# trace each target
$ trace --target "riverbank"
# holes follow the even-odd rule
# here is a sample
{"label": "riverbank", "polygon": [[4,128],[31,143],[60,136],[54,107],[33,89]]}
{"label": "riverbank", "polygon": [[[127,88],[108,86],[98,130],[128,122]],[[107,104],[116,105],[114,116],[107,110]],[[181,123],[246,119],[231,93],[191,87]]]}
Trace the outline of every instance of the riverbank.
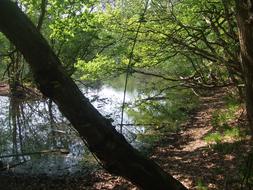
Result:
{"label": "riverbank", "polygon": [[[245,125],[247,125],[245,113],[243,106],[236,106],[232,114],[227,102],[224,99],[226,95],[224,91],[220,91],[215,93],[213,96],[201,98],[200,108],[192,115],[190,120],[181,126],[181,131],[176,135],[172,136],[168,135],[166,139],[156,146],[152,155],[151,158],[158,162],[160,166],[170,173],[190,189],[203,190],[207,189],[209,190],[234,189],[232,190],[241,189],[243,172],[243,168],[247,154],[251,149],[250,138],[245,131]],[[223,123],[219,123],[219,118],[223,118]],[[232,115],[230,117],[225,118],[228,113]]]}
{"label": "riverbank", "polygon": [[[186,123],[182,124],[179,131],[175,133],[165,133],[163,139],[155,144],[153,149],[149,157],[154,160],[164,169],[170,173],[190,189],[195,190],[213,190],[228,189],[239,190],[243,184],[244,167],[247,154],[251,147],[249,137],[242,128],[245,128],[246,123],[245,116],[245,112],[242,106],[226,100],[227,94],[223,91],[219,91],[208,97],[201,98],[199,108],[193,113],[191,113],[190,118]],[[52,177],[44,175],[36,176],[29,176],[9,174],[4,174],[0,176],[0,190],[19,190],[23,189],[30,190],[55,190],[59,189],[64,190],[79,190],[83,189],[92,190],[138,190],[135,186],[120,177],[110,175],[102,169],[91,172],[81,173],[75,175]]]}
{"label": "riverbank", "polygon": [[3,190],[107,190],[111,189],[116,190],[129,190],[127,189],[135,190],[139,190],[134,185],[120,177],[114,176],[111,175],[102,169],[92,172],[87,172],[77,173],[73,175],[56,176],[40,175],[33,175],[15,174],[11,172],[6,173],[0,173],[0,189]]}

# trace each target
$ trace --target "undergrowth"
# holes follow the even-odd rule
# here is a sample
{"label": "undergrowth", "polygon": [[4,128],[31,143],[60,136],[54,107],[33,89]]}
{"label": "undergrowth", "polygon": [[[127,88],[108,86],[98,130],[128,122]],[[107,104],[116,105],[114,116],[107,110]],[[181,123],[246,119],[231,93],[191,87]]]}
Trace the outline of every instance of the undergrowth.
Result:
{"label": "undergrowth", "polygon": [[[247,127],[245,121],[242,125],[239,121],[239,119],[242,115],[243,111],[243,105],[237,100],[235,96],[230,94],[225,96],[223,100],[225,105],[221,108],[214,111],[212,115],[211,122],[213,129],[210,133],[206,135],[204,139],[210,146],[213,150],[221,154],[230,154],[236,152],[240,152],[240,149],[247,140],[248,136]],[[237,182],[238,189],[245,190],[249,190],[253,189],[253,152],[251,149],[251,152],[242,154],[238,153],[236,154],[240,163],[240,166],[237,166],[239,177],[239,182]],[[201,185],[198,189],[202,190]]]}

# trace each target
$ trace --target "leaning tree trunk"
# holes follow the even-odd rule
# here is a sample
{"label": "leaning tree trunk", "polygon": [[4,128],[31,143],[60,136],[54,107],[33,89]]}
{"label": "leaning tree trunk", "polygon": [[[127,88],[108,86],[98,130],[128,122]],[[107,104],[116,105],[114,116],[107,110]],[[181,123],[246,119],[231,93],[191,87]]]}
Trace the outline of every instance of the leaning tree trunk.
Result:
{"label": "leaning tree trunk", "polygon": [[27,17],[16,5],[9,0],[0,0],[0,29],[24,56],[27,61],[30,65],[36,82],[42,93],[53,100],[58,106],[62,113],[65,115],[88,144],[90,150],[99,158],[105,169],[114,174],[123,176],[131,181],[142,189],[153,190],[187,190],[181,183],[165,172],[157,165],[152,161],[144,157],[129,144],[122,135],[117,132],[110,122],[103,117],[91,104],[83,95],[71,78],[66,75],[59,60],[46,41]]}
{"label": "leaning tree trunk", "polygon": [[245,82],[246,106],[249,123],[251,131],[253,138],[253,0],[235,0],[236,2],[237,14],[237,22],[239,34],[240,47],[241,51],[241,63],[242,65]]}

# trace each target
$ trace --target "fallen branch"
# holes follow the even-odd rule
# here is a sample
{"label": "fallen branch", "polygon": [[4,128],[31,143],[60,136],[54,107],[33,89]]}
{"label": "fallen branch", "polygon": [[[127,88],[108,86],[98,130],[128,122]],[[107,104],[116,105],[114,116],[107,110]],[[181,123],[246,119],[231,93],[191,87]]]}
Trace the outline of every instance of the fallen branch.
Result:
{"label": "fallen branch", "polygon": [[36,152],[32,152],[24,153],[16,154],[6,155],[0,156],[0,158],[6,158],[11,157],[26,156],[30,155],[43,154],[58,153],[65,154],[69,154],[69,150],[65,149],[54,149],[52,150],[45,150]]}
{"label": "fallen branch", "polygon": [[12,165],[8,165],[4,167],[0,168],[0,171],[5,171],[18,166],[26,163],[28,160],[25,160],[25,161],[17,163]]}

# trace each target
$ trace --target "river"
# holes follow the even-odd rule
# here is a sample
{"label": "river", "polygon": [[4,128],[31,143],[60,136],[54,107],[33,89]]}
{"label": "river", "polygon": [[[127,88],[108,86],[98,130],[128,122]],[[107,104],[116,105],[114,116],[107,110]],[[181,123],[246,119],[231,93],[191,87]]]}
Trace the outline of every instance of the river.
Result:
{"label": "river", "polygon": [[[75,130],[67,120],[59,111],[56,105],[47,100],[38,100],[22,101],[14,99],[10,97],[0,96],[0,162],[6,167],[14,173],[29,174],[62,175],[71,174],[88,169],[96,164],[92,156]],[[106,117],[111,119],[118,130],[121,119],[121,111],[123,96],[123,81],[121,76],[121,80],[116,80],[112,82],[102,85],[97,88],[88,88],[80,87],[85,96],[89,98],[93,105]],[[122,132],[128,141],[137,148],[141,148],[144,144],[136,139],[137,135],[145,132],[145,128],[141,126],[125,125]],[[126,94],[126,103],[131,103],[138,95],[136,82],[130,81],[130,87]],[[133,123],[133,119],[125,111],[123,123],[128,124]]]}

